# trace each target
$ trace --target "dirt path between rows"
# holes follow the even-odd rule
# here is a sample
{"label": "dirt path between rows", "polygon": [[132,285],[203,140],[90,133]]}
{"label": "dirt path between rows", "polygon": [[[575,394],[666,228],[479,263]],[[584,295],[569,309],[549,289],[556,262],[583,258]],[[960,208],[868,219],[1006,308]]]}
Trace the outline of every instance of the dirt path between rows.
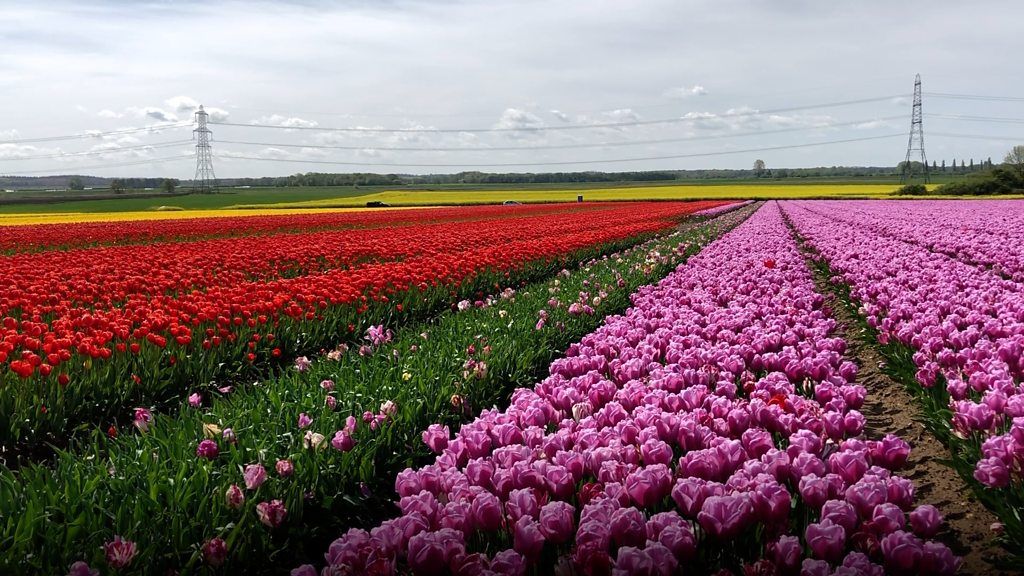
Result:
{"label": "dirt path between rows", "polygon": [[891,432],[910,443],[912,449],[908,463],[899,473],[915,483],[915,502],[937,506],[947,522],[938,538],[964,559],[959,573],[971,575],[1007,575],[1019,573],[998,568],[996,559],[1005,555],[993,541],[994,535],[990,527],[998,519],[976,499],[970,489],[953,469],[941,462],[950,456],[948,450],[921,424],[918,403],[905,388],[904,384],[892,378],[883,371],[885,359],[871,343],[851,305],[838,297],[831,287],[830,280],[807,259],[818,291],[825,299],[824,312],[837,321],[836,335],[847,342],[846,357],[859,366],[857,381],[866,388],[868,393],[861,411],[866,419],[864,434],[868,439],[879,439]]}

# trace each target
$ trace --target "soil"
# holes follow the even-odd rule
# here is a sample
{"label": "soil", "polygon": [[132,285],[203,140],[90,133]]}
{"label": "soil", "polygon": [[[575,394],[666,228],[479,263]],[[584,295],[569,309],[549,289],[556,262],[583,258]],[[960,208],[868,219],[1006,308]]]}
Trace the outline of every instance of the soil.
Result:
{"label": "soil", "polygon": [[864,434],[868,439],[879,439],[891,432],[909,443],[912,448],[909,460],[899,474],[913,481],[916,487],[915,501],[935,505],[945,518],[945,525],[937,537],[963,560],[959,573],[971,575],[1003,575],[1020,574],[999,567],[999,558],[1006,555],[994,542],[991,525],[999,520],[974,497],[971,490],[953,469],[942,462],[950,456],[948,450],[922,424],[918,404],[902,383],[883,372],[885,359],[863,331],[850,304],[838,298],[830,287],[829,280],[809,262],[818,290],[825,298],[825,312],[837,322],[836,336],[843,338],[848,345],[846,357],[860,366],[856,380],[869,391],[861,411],[866,419]]}

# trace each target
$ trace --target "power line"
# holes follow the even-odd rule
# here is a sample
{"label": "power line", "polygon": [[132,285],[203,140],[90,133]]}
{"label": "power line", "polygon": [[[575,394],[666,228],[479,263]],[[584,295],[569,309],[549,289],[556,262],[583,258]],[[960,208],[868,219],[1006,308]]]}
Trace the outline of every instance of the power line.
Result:
{"label": "power line", "polygon": [[967,94],[941,93],[939,92],[925,92],[925,96],[950,99],[975,100],[1005,102],[1024,102],[1024,97],[1004,96],[991,96]]}
{"label": "power line", "polygon": [[963,121],[982,122],[1016,124],[1024,124],[1024,118],[991,117],[987,116],[972,116],[958,115],[936,114],[928,114],[929,117],[944,119]]}
{"label": "power line", "polygon": [[484,167],[547,166],[593,164],[678,159],[716,156],[812,147],[893,138],[904,134],[889,134],[885,135],[799,144],[738,150],[671,155],[593,160],[534,162],[491,163],[474,164],[468,163],[397,163],[375,162],[356,162],[267,158],[230,154],[224,155],[223,158],[264,161],[335,165],[413,167],[431,167],[446,168],[469,167]]}
{"label": "power line", "polygon": [[0,144],[23,144],[45,142],[82,139],[87,139],[136,133],[178,128],[192,125],[189,123],[176,123],[174,124],[157,125],[137,128],[100,132],[98,131],[69,135],[29,138],[0,141]]}
{"label": "power line", "polygon": [[248,124],[225,122],[209,122],[214,125],[267,129],[362,133],[482,133],[505,132],[535,132],[581,130],[695,122],[715,118],[733,118],[766,115],[814,109],[837,107],[889,100],[897,96],[885,96],[853,100],[762,110],[756,110],[701,116],[688,116],[663,119],[554,126],[532,126],[501,128],[396,128],[348,127],[293,126],[258,124]]}
{"label": "power line", "polygon": [[953,138],[975,139],[984,140],[999,140],[1020,142],[1020,141],[1024,140],[1024,137],[1000,136],[979,135],[965,134],[952,133],[934,132],[930,132],[930,135]]}
{"label": "power line", "polygon": [[14,157],[0,158],[0,161],[26,161],[43,159],[64,158],[70,158],[86,156],[109,154],[140,150],[164,148],[189,144],[191,140],[175,141],[108,149],[77,152],[57,153],[42,155]]}
{"label": "power line", "polygon": [[613,142],[585,143],[547,145],[479,147],[400,147],[363,145],[357,146],[302,144],[295,144],[226,140],[215,140],[221,144],[227,144],[336,150],[364,150],[369,149],[387,151],[426,152],[481,152],[535,150],[578,149],[646,145],[722,139],[731,138],[796,132],[859,125],[874,121],[888,121],[902,118],[902,116],[886,117],[848,122],[769,130],[741,132],[726,134],[697,136],[677,138],[638,140]]}

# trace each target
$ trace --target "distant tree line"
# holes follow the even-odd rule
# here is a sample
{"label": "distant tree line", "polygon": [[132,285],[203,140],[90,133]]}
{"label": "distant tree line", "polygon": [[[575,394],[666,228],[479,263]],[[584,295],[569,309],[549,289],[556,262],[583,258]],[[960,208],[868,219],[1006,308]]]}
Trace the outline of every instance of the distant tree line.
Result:
{"label": "distant tree line", "polygon": [[[921,184],[911,184],[903,187],[897,192],[907,195],[924,195],[937,194],[960,195],[996,195],[1024,193],[1024,145],[1017,145],[1007,153],[1001,165],[993,165],[990,159],[980,163],[974,173],[961,180],[944,184],[931,191]],[[961,170],[967,168],[961,160]]]}

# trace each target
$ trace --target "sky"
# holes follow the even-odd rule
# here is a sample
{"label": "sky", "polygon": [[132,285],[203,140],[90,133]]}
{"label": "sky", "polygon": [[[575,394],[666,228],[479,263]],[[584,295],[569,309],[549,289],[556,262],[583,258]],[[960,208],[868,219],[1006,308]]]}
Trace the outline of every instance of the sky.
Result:
{"label": "sky", "polygon": [[199,103],[209,112],[217,177],[275,176],[306,172],[450,173],[465,170],[512,172],[748,168],[759,158],[770,168],[846,165],[895,166],[906,153],[914,75],[922,76],[925,145],[929,160],[1001,158],[1011,146],[1024,142],[1024,77],[1021,73],[1023,1],[993,0],[978,4],[933,0],[835,2],[816,0],[376,0],[280,2],[162,1],[5,2],[0,14],[0,174],[192,177],[195,171],[192,123]]}

